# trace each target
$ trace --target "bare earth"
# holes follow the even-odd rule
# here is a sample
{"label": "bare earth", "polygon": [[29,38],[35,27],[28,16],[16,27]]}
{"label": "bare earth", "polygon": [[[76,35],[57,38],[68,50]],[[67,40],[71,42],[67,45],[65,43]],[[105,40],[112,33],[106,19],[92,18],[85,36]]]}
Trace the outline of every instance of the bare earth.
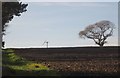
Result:
{"label": "bare earth", "polygon": [[37,48],[19,49],[14,49],[16,54],[23,57],[24,58],[28,60],[39,62],[43,64],[44,65],[48,66],[48,67],[57,71],[62,75],[69,75],[67,76],[76,75],[92,75],[96,76],[103,75],[117,75],[119,71],[118,66],[120,62],[119,59],[118,47],[101,47],[103,48],[95,47],[87,47],[79,48],[75,47],[77,48]]}

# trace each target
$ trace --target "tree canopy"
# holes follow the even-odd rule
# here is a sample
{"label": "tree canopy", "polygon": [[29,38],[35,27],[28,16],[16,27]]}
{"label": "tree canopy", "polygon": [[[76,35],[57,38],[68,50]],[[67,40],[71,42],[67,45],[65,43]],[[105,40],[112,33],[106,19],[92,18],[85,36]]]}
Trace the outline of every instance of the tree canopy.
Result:
{"label": "tree canopy", "polygon": [[101,21],[100,21],[94,24],[90,25],[87,26],[84,30],[79,32],[79,36],[83,38],[86,38],[93,39],[95,43],[99,45],[99,46],[103,46],[106,42],[107,43],[106,39],[111,36],[112,36],[114,27],[114,24],[112,22],[105,20]]}
{"label": "tree canopy", "polygon": [[21,12],[22,13],[27,11],[26,6],[27,8],[28,4],[24,4],[21,2],[17,2],[19,1],[15,2],[2,2],[2,30],[3,34],[5,34],[6,26],[7,28],[7,23],[9,23],[14,17],[15,16],[21,16]]}

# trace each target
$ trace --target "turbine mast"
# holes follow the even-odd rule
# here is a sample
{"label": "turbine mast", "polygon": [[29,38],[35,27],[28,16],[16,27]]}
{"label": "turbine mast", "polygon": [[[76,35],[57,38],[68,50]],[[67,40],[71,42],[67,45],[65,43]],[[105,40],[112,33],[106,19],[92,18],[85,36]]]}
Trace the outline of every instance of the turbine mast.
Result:
{"label": "turbine mast", "polygon": [[48,40],[46,43],[48,49]]}

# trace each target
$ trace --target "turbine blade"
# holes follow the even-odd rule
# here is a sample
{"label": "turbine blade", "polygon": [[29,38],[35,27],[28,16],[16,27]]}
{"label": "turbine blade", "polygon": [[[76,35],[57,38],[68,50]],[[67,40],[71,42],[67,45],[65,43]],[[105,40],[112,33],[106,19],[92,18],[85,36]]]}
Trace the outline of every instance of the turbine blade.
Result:
{"label": "turbine blade", "polygon": [[42,47],[45,43],[45,40],[42,45]]}

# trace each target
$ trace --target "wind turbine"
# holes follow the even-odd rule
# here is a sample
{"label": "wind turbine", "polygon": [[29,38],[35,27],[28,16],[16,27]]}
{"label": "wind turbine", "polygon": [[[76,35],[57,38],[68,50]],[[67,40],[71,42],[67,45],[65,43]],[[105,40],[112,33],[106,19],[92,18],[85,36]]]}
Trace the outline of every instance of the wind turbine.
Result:
{"label": "wind turbine", "polygon": [[41,45],[43,46],[45,43],[47,48],[48,48],[48,41],[43,41],[45,42]]}

